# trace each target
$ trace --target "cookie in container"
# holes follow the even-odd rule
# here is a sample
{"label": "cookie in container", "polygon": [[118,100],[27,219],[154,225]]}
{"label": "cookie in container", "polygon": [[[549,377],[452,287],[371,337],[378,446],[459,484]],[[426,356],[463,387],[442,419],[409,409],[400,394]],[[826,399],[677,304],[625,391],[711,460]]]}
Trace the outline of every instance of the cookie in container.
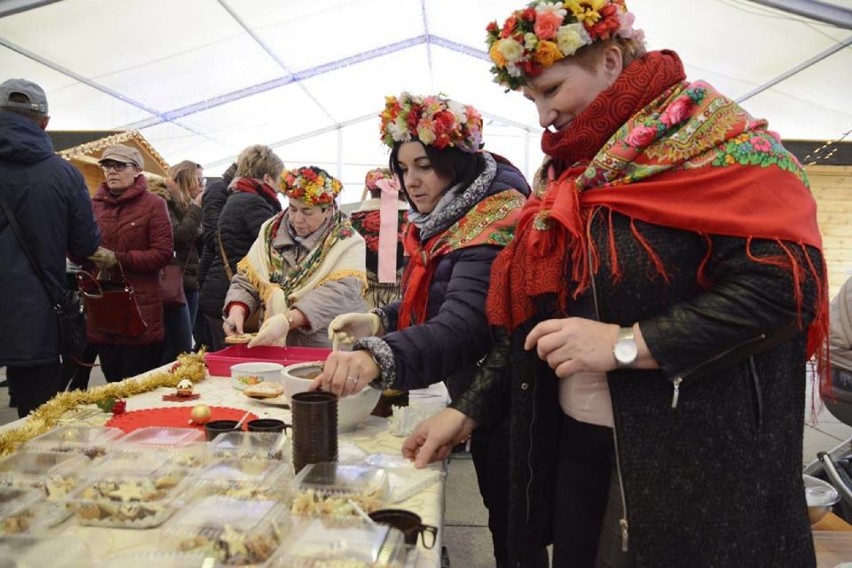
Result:
{"label": "cookie in container", "polygon": [[266,562],[277,550],[281,542],[291,529],[292,521],[286,506],[274,500],[247,501],[221,496],[211,496],[200,500],[185,508],[169,522],[164,531],[165,545],[169,549],[182,552],[204,552],[225,566],[245,566]]}
{"label": "cookie in container", "polygon": [[365,514],[386,506],[388,501],[389,485],[387,473],[382,469],[361,465],[341,464],[334,462],[307,464],[293,480],[293,501],[291,510],[296,516],[360,517],[359,509]]}

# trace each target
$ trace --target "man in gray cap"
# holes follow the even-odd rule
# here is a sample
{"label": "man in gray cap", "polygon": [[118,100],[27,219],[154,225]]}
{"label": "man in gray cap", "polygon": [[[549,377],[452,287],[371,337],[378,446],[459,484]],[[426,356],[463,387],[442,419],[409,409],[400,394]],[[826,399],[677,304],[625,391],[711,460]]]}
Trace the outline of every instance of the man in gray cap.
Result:
{"label": "man in gray cap", "polygon": [[[98,248],[100,232],[93,216],[91,199],[81,173],[73,166],[55,154],[51,141],[45,130],[49,120],[47,99],[41,86],[24,79],[10,79],[0,84],[0,229],[0,256],[4,264],[0,274],[0,313],[4,319],[0,331],[0,366],[5,366],[10,389],[17,401],[18,414],[21,418],[54,396],[62,387],[59,354],[58,323],[51,296],[65,289],[66,253],[82,258],[93,254]],[[22,234],[20,240],[10,224],[10,216],[16,220]],[[23,249],[21,238],[39,268],[33,267]]]}

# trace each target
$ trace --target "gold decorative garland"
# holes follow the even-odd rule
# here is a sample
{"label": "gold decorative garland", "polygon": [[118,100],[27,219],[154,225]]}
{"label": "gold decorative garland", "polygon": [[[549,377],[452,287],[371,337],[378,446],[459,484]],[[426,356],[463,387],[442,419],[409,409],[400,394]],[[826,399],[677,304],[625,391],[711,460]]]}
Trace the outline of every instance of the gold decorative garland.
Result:
{"label": "gold decorative garland", "polygon": [[160,387],[176,387],[181,380],[187,379],[196,384],[205,379],[207,370],[204,360],[204,350],[197,353],[183,354],[178,357],[178,363],[168,371],[156,373],[140,378],[111,383],[85,391],[78,390],[61,392],[32,412],[23,426],[0,433],[0,456],[5,456],[13,452],[25,442],[52,429],[64,414],[83,405],[96,404],[112,398],[119,399],[150,391]]}

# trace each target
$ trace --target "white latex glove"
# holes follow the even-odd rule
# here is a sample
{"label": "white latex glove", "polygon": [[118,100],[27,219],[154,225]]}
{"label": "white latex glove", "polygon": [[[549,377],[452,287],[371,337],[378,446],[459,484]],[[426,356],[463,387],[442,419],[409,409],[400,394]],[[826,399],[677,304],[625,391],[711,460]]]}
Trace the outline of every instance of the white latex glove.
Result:
{"label": "white latex glove", "polygon": [[348,313],[337,316],[333,319],[329,325],[328,329],[329,339],[335,342],[351,344],[364,337],[373,336],[378,335],[382,324],[381,319],[376,313]]}
{"label": "white latex glove", "polygon": [[117,259],[115,253],[111,250],[102,247],[98,247],[94,254],[88,257],[92,261],[101,268],[111,268],[117,264]]}
{"label": "white latex glove", "polygon": [[257,334],[248,344],[249,348],[261,345],[267,345],[282,346],[286,345],[286,341],[290,326],[288,318],[286,314],[278,314],[266,319],[261,326]]}
{"label": "white latex glove", "polygon": [[283,290],[279,288],[275,288],[270,295],[269,298],[265,304],[265,312],[267,318],[277,314],[287,314],[288,308],[286,296]]}

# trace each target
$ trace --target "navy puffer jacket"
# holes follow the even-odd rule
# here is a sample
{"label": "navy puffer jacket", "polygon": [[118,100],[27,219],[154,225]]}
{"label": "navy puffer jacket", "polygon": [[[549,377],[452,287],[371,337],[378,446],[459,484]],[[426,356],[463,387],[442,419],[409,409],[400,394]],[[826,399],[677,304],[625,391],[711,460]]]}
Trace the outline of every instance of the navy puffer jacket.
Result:
{"label": "navy puffer jacket", "polygon": [[[86,257],[95,251],[100,241],[100,232],[93,218],[90,198],[82,176],[76,168],[55,154],[49,137],[38,125],[29,119],[10,112],[0,112],[0,192],[24,233],[27,244],[51,282],[53,290],[65,290],[65,252],[80,257]],[[23,252],[17,239],[5,216],[0,212],[0,257],[3,267],[0,271],[0,311],[4,318],[0,331],[0,366],[34,366],[50,364],[58,359],[57,321],[46,292]]]}
{"label": "navy puffer jacket", "polygon": [[[439,258],[430,284],[425,323],[396,331],[396,325],[401,302],[392,303],[377,310],[381,315],[388,331],[382,338],[367,338],[355,344],[355,348],[363,347],[371,350],[381,365],[383,386],[408,390],[422,388],[443,380],[453,398],[468,387],[476,370],[476,364],[492,347],[492,339],[484,309],[490,278],[491,264],[501,249],[496,246],[484,245],[461,248]],[[497,170],[484,198],[511,189],[529,196],[529,186],[519,170],[503,159],[496,156]],[[393,370],[386,369],[383,360],[392,359],[381,355],[389,348],[392,353]]]}

